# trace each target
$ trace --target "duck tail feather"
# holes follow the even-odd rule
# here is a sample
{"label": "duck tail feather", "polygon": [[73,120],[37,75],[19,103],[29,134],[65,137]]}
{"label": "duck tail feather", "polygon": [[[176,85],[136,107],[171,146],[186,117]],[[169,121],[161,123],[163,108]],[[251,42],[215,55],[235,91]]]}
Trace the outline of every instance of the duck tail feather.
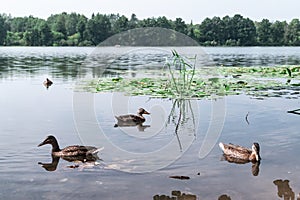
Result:
{"label": "duck tail feather", "polygon": [[89,153],[93,154],[96,154],[104,149],[104,147],[100,147],[102,148],[98,148],[94,150],[91,152]]}
{"label": "duck tail feather", "polygon": [[221,142],[220,141],[219,146],[224,153],[225,148],[223,143]]}

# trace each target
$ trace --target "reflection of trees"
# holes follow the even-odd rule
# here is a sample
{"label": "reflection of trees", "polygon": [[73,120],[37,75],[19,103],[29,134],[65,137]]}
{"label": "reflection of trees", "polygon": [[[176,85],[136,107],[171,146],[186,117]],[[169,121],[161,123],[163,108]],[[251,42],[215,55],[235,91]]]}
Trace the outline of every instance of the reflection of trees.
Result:
{"label": "reflection of trees", "polygon": [[277,193],[279,197],[284,199],[285,200],[294,200],[295,198],[295,194],[292,190],[292,189],[289,185],[289,180],[284,180],[284,181],[281,179],[279,179],[272,182],[277,186],[278,190],[278,193]]}
{"label": "reflection of trees", "polygon": [[171,123],[175,126],[175,128],[174,132],[177,138],[180,150],[182,150],[182,145],[180,140],[179,133],[181,128],[187,128],[192,129],[188,131],[194,133],[194,137],[196,136],[195,132],[196,128],[195,122],[195,118],[190,100],[180,99],[175,99],[173,103],[173,105],[169,115],[168,118],[166,126]]}
{"label": "reflection of trees", "polygon": [[183,193],[180,191],[172,191],[171,194],[171,196],[165,195],[157,195],[153,196],[153,200],[196,200],[197,198],[197,196],[192,194],[187,194]]}
{"label": "reflection of trees", "polygon": [[22,55],[10,56],[3,56],[3,54],[0,58],[0,77],[4,78],[12,76],[20,75],[24,76],[24,74],[32,75],[36,75],[43,74],[47,71],[53,76],[55,77],[72,78],[79,76],[79,72],[83,72],[81,69],[81,65],[85,58],[86,57],[80,56],[74,56],[54,57],[48,56],[43,57],[39,55],[35,56],[26,56]]}

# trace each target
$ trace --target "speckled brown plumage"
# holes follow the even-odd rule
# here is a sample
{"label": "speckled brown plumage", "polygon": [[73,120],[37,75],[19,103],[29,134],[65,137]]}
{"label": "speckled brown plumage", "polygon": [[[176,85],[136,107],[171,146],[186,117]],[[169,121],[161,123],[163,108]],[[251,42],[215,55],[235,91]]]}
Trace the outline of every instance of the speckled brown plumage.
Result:
{"label": "speckled brown plumage", "polygon": [[145,122],[145,117],[144,119],[143,114],[151,114],[145,110],[146,109],[140,108],[137,113],[137,115],[130,114],[126,115],[116,116],[114,117],[118,120],[117,124],[140,124],[144,122]]}
{"label": "speckled brown plumage", "polygon": [[59,157],[82,157],[92,156],[97,154],[101,149],[91,146],[86,146],[74,145],[66,147],[62,149],[60,149],[57,141],[55,137],[51,135],[50,135],[41,143],[37,146],[42,146],[46,144],[51,144],[52,146],[52,155]]}
{"label": "speckled brown plumage", "polygon": [[239,160],[239,162],[245,161],[249,161],[256,162],[260,161],[260,148],[258,143],[254,143],[252,146],[252,149],[249,149],[238,145],[228,144],[219,143],[219,145],[222,150],[224,154],[228,159],[226,160],[230,160],[232,158]]}

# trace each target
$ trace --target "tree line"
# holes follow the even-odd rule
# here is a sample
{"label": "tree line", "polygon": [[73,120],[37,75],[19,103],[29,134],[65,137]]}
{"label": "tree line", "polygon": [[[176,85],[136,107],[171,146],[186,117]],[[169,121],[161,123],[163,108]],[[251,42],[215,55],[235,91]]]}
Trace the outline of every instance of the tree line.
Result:
{"label": "tree line", "polygon": [[108,15],[97,13],[88,18],[82,14],[72,13],[69,14],[64,12],[60,14],[51,15],[47,20],[31,16],[27,17],[14,17],[4,14],[0,14],[0,45],[11,46],[90,46],[97,45],[112,35],[128,30],[136,28],[149,27],[160,27],[174,30],[184,34],[192,38],[201,45],[208,46],[300,46],[300,24],[299,19],[293,19],[289,22],[283,21],[278,21],[272,22],[267,19],[257,22],[238,14],[233,16],[206,18],[199,24],[187,23],[180,18],[173,20],[168,19],[164,16],[156,18],[138,19],[134,13],[129,19],[125,15],[113,14]]}

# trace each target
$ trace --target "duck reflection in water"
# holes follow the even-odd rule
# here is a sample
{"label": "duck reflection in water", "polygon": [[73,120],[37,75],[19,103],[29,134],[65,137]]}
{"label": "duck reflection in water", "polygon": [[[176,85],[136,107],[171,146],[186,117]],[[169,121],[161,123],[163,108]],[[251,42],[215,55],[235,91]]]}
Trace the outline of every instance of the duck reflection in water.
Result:
{"label": "duck reflection in water", "polygon": [[51,154],[52,160],[52,162],[51,163],[47,163],[39,162],[37,163],[46,170],[49,171],[55,171],[61,158],[69,162],[72,162],[76,164],[67,166],[69,168],[76,168],[80,167],[80,163],[82,164],[82,168],[90,166],[95,166],[97,160],[103,160],[99,158],[94,156],[88,157],[81,156],[77,157],[60,157],[52,155]]}
{"label": "duck reflection in water", "polygon": [[141,123],[138,124],[134,123],[130,124],[126,123],[127,124],[122,123],[118,123],[113,126],[115,127],[134,127],[136,126],[138,130],[138,131],[143,132],[144,132],[146,128],[150,127],[150,125],[144,125]]}
{"label": "duck reflection in water", "polygon": [[113,126],[116,127],[132,127],[136,126],[139,131],[143,132],[146,128],[150,127],[150,125],[143,125],[143,124],[145,121],[145,119],[143,115],[144,114],[150,115],[151,114],[144,109],[143,108],[139,108],[137,112],[137,115],[129,114],[127,115],[115,116],[116,120],[117,118],[117,123]]}
{"label": "duck reflection in water", "polygon": [[[295,194],[292,190],[292,189],[289,185],[289,180],[284,180],[284,181],[280,179],[276,180],[272,182],[277,186],[278,190],[278,193],[277,193],[279,197],[284,199],[285,200],[294,200],[295,198]],[[297,200],[299,200],[300,199],[298,196]]]}
{"label": "duck reflection in water", "polygon": [[241,164],[245,164],[251,162],[252,162],[252,172],[253,176],[258,176],[259,172],[260,160],[261,160],[260,155],[260,147],[258,143],[254,143],[252,146],[252,150],[238,145],[228,144],[219,143],[220,148],[223,152],[223,156],[221,160],[225,160],[231,163]]}
{"label": "duck reflection in water", "polygon": [[38,147],[42,146],[46,144],[51,144],[52,146],[52,154],[51,152],[52,158],[52,162],[50,163],[44,163],[40,162],[37,164],[39,164],[48,171],[55,171],[59,162],[60,158],[70,162],[80,162],[85,163],[90,162],[94,162],[98,160],[102,160],[98,157],[97,153],[104,148],[99,149],[95,147],[89,146],[84,146],[76,145],[65,147],[64,149],[60,149],[57,141],[55,137],[51,135],[50,134],[43,142],[38,145]]}
{"label": "duck reflection in water", "polygon": [[45,170],[50,171],[55,171],[57,168],[60,158],[61,157],[57,157],[52,155],[52,162],[50,163],[46,163],[38,162],[38,164],[42,166]]}

